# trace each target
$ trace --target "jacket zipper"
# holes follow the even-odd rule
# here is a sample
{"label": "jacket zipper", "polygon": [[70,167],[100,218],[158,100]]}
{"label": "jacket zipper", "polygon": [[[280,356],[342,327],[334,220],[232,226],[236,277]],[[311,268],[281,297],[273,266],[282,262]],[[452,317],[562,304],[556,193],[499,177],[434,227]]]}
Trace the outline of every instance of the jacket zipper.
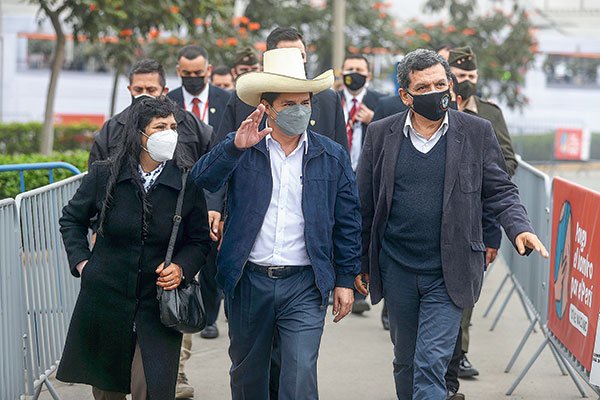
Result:
{"label": "jacket zipper", "polygon": [[[325,308],[324,300],[324,295],[319,284],[319,279],[315,269],[314,263],[312,257],[310,253],[306,236],[306,220],[305,222],[305,226],[304,230],[303,235],[305,241],[306,251],[309,259],[311,263],[311,267],[315,278],[315,283],[317,288],[321,295],[321,300],[322,302],[320,306],[321,310]],[[317,156],[321,154],[320,152],[314,156],[306,160],[303,166],[302,185],[302,189],[301,206],[303,214],[303,219],[305,214],[304,204],[305,204],[304,198],[305,194],[304,185],[306,173],[306,167],[309,161],[313,160]]]}
{"label": "jacket zipper", "polygon": [[[240,281],[244,271],[244,268],[247,263],[248,262],[250,253],[252,249],[250,249],[250,250],[246,255],[245,260],[242,266],[241,270],[236,279],[231,296],[232,300],[234,297],[235,289]],[[270,159],[267,157],[265,155],[262,151],[258,150],[262,155],[266,157],[270,167]],[[269,166],[269,177],[272,182],[272,172]],[[260,225],[262,226],[266,217],[266,212],[263,217]]]}

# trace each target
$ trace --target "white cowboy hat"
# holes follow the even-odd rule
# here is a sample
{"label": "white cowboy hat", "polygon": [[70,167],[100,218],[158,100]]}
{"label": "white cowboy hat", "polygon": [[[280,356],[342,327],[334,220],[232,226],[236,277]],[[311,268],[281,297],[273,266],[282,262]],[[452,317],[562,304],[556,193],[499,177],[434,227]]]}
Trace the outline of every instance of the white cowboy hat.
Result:
{"label": "white cowboy hat", "polygon": [[311,80],[307,80],[301,53],[298,48],[282,48],[266,51],[263,55],[263,72],[249,72],[242,75],[237,79],[236,90],[238,97],[244,102],[254,107],[258,106],[262,94],[267,92],[282,93],[311,93],[315,94],[330,88],[333,84],[334,80],[333,70],[329,70]]}

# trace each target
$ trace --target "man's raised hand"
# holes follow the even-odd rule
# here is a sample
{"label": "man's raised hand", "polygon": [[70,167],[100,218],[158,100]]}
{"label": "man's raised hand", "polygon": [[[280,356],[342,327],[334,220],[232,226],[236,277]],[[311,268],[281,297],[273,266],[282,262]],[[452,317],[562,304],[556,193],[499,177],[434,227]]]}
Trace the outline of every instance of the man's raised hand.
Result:
{"label": "man's raised hand", "polygon": [[260,131],[258,129],[263,117],[265,111],[265,107],[263,104],[259,104],[256,110],[249,115],[241,124],[236,133],[234,141],[234,145],[241,150],[249,148],[257,144],[267,135],[272,131],[272,128],[266,128]]}

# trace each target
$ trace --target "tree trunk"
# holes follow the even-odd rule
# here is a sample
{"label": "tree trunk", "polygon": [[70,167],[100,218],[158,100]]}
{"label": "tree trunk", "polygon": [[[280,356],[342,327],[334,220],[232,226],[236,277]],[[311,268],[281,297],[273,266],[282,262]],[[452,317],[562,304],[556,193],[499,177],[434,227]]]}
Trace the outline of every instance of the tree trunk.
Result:
{"label": "tree trunk", "polygon": [[116,66],[114,74],[111,97],[110,108],[110,117],[114,116],[115,112],[117,94],[118,86],[119,79],[122,74],[122,69],[120,66]]}
{"label": "tree trunk", "polygon": [[51,21],[56,35],[56,40],[55,47],[52,58],[51,69],[51,74],[46,99],[46,105],[41,139],[40,144],[40,153],[47,155],[53,151],[54,137],[54,106],[58,79],[65,57],[65,37],[59,15],[63,12],[60,8],[56,11],[52,11],[47,8],[43,9]]}

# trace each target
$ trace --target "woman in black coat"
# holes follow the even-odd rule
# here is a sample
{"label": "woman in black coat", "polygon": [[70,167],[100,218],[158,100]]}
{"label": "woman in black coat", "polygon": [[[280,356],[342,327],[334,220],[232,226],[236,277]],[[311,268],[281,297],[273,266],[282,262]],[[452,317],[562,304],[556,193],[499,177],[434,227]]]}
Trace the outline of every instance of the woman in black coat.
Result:
{"label": "woman in black coat", "polygon": [[[182,334],[160,323],[156,285],[171,290],[193,278],[204,264],[210,241],[205,200],[201,189],[188,180],[186,185],[180,226],[171,265],[163,269],[164,261],[172,228],[177,198],[182,186],[182,170],[192,165],[176,144],[176,124],[173,114],[175,105],[165,97],[142,100],[133,107],[119,151],[109,160],[94,163],[73,198],[64,209],[60,220],[61,230],[72,274],[82,278],[80,293],[73,314],[63,354],[57,374],[58,379],[67,382],[91,384],[96,399],[123,398],[132,390],[132,368],[135,380],[143,372],[147,393],[141,396],[154,400],[169,400],[174,399]],[[91,221],[97,218],[97,239],[91,252],[87,238]]]}

